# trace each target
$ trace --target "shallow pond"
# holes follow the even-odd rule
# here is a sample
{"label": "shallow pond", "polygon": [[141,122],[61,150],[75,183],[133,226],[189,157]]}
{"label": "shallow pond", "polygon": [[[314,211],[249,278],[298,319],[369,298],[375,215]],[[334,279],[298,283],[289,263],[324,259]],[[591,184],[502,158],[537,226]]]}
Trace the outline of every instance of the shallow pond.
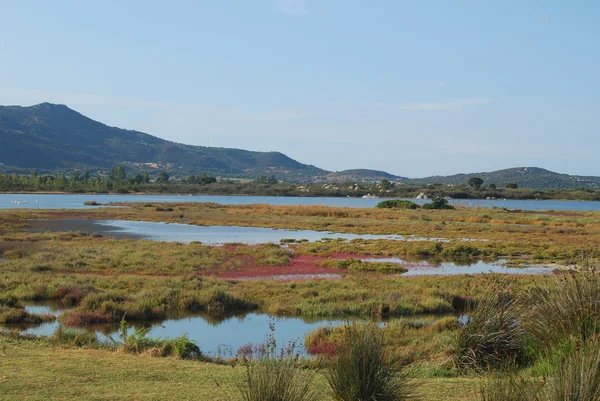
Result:
{"label": "shallow pond", "polygon": [[397,258],[369,258],[361,260],[371,262],[385,262],[398,264],[409,270],[401,275],[404,277],[409,276],[434,275],[450,275],[473,274],[499,273],[515,275],[526,274],[532,274],[536,275],[551,274],[553,269],[549,267],[538,266],[522,267],[508,267],[503,260],[492,262],[478,261],[471,263],[462,265],[454,262],[443,262],[435,263],[424,261],[416,262],[412,262]]}
{"label": "shallow pond", "polygon": [[[282,205],[302,205],[309,206],[320,205],[336,207],[369,208],[373,207],[383,199],[343,198],[315,197],[278,197],[256,196],[212,196],[196,195],[192,196],[164,195],[110,195],[88,194],[0,194],[0,209],[24,208],[33,209],[76,209],[89,208],[94,206],[84,206],[84,202],[91,201],[96,201],[100,203],[123,202],[142,202],[146,203],[165,202],[212,202],[222,204],[259,204]],[[535,210],[600,210],[600,201],[569,201],[547,200],[540,201],[532,200],[450,200],[451,204],[455,205],[475,207],[504,207],[510,209]],[[429,201],[424,200],[408,199],[421,205]]]}
{"label": "shallow pond", "polygon": [[[255,344],[261,344],[271,332],[270,325],[274,325],[274,336],[279,347],[288,345],[292,341],[297,343],[300,352],[304,353],[303,344],[305,334],[318,327],[326,325],[343,325],[348,320],[307,320],[299,318],[274,317],[260,313],[248,313],[223,319],[217,319],[201,315],[166,320],[152,326],[149,337],[154,338],[174,338],[185,334],[200,347],[205,354],[227,357],[235,356],[239,348],[250,343]],[[4,327],[20,329],[22,333],[47,336],[51,336],[60,324],[56,321],[36,326],[8,325]],[[117,325],[108,325],[100,327],[89,327],[87,330],[96,332],[101,341],[108,341],[108,334],[118,340]],[[45,304],[31,304],[24,306],[29,313],[50,313],[58,316],[62,310],[53,305]],[[131,325],[132,330],[143,325]]]}
{"label": "shallow pond", "polygon": [[338,239],[351,240],[355,239],[374,240],[384,239],[388,240],[411,241],[425,240],[438,241],[448,241],[440,238],[425,238],[397,235],[384,235],[333,233],[324,231],[273,229],[269,228],[228,226],[202,226],[174,223],[115,220],[59,219],[61,220],[28,220],[28,231],[33,233],[46,232],[77,231],[92,234],[98,234],[120,238],[149,239],[158,241],[179,242],[188,242],[197,241],[207,244],[219,244],[237,242],[249,244],[270,243],[279,243],[281,239],[307,240],[312,242],[324,239]]}

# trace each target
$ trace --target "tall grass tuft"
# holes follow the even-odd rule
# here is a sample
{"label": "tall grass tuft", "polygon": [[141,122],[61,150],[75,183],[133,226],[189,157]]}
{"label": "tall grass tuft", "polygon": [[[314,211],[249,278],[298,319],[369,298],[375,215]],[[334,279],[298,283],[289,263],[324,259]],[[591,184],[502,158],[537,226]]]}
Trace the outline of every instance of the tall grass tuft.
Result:
{"label": "tall grass tuft", "polygon": [[479,302],[467,308],[468,321],[461,330],[457,332],[454,342],[454,366],[463,371],[474,371],[480,373],[490,370],[502,370],[512,367],[519,367],[528,362],[528,335],[522,323],[522,310],[516,299],[510,296],[508,292],[508,285],[503,283],[494,283],[483,293]]}
{"label": "tall grass tuft", "polygon": [[336,356],[330,360],[326,375],[332,398],[337,401],[400,401],[409,399],[412,395],[411,386],[406,374],[403,373],[398,363],[395,362],[387,355],[383,330],[373,324],[367,325],[357,325],[353,324],[345,327],[342,341],[338,347]]}
{"label": "tall grass tuft", "polygon": [[595,401],[600,400],[600,341],[596,338],[582,342],[576,342],[572,349],[565,353],[563,357],[559,359],[555,373],[550,379],[539,396],[536,401]]}
{"label": "tall grass tuft", "polygon": [[139,353],[144,350],[151,348],[155,345],[153,340],[147,337],[148,334],[151,329],[150,327],[146,327],[130,332],[124,315],[121,321],[120,320],[119,333],[120,341],[109,335],[108,337],[111,342],[122,351],[126,353]]}
{"label": "tall grass tuft", "polygon": [[274,336],[274,326],[271,324],[271,333],[262,345],[244,347],[243,352],[238,352],[237,362],[241,364],[243,373],[237,377],[232,388],[226,388],[226,397],[231,400],[254,401],[317,401],[322,400],[320,388],[315,385],[315,379],[318,369],[304,369],[300,362],[295,343],[291,343],[286,347],[278,349]]}
{"label": "tall grass tuft", "polygon": [[546,285],[538,287],[528,303],[534,305],[526,321],[529,328],[542,342],[550,345],[559,344],[570,339],[578,339],[585,340],[596,337],[600,332],[600,276],[593,271],[562,275],[556,278],[553,286]]}

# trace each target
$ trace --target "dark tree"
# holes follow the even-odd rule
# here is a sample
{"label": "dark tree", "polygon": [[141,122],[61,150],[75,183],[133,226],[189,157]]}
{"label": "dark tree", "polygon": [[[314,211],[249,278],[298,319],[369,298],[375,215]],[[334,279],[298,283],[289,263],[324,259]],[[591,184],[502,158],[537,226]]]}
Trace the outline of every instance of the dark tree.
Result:
{"label": "dark tree", "polygon": [[159,183],[167,183],[169,180],[169,176],[167,172],[166,171],[162,171],[158,174],[156,182],[157,181]]}
{"label": "dark tree", "polygon": [[114,168],[110,171],[109,178],[115,181],[121,181],[125,180],[126,176],[126,171],[124,166],[123,165],[119,165]]}
{"label": "dark tree", "polygon": [[482,186],[484,182],[481,178],[477,177],[472,177],[474,178],[470,178],[468,182],[468,185],[477,190],[481,189]]}
{"label": "dark tree", "polygon": [[381,185],[384,190],[386,190],[391,189],[393,185],[392,184],[389,180],[384,179],[382,180],[381,181]]}

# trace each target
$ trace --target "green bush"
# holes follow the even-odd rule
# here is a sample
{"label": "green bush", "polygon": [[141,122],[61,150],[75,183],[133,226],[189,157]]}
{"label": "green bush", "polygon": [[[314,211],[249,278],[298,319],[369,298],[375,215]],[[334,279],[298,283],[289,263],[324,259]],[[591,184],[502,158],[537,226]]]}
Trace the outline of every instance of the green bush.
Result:
{"label": "green bush", "polygon": [[432,198],[431,202],[427,203],[422,206],[423,209],[456,209],[451,205],[450,205],[447,199],[439,196],[435,196],[437,197]]}
{"label": "green bush", "polygon": [[381,209],[385,208],[404,209],[409,209],[414,210],[420,208],[420,206],[415,203],[411,201],[405,200],[388,200],[380,202],[376,206],[376,208],[380,208]]}

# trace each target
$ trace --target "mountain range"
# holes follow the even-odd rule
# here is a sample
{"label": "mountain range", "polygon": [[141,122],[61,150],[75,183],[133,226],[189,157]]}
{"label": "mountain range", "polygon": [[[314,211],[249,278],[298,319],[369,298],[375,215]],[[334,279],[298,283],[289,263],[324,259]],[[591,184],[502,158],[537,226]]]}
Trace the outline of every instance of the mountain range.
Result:
{"label": "mountain range", "polygon": [[141,132],[111,127],[91,119],[64,105],[43,103],[29,107],[13,106],[0,106],[0,171],[24,173],[34,169],[41,173],[66,172],[78,169],[88,169],[94,172],[104,172],[119,164],[123,164],[131,171],[155,171],[165,170],[175,177],[205,172],[211,175],[232,178],[253,178],[263,175],[273,176],[290,181],[307,182],[380,181],[384,179],[402,184],[415,185],[444,184],[442,185],[465,185],[471,177],[480,177],[486,185],[493,184],[502,187],[509,183],[515,183],[520,187],[544,190],[549,189],[600,188],[600,177],[561,174],[535,167],[524,167],[488,172],[419,178],[410,178],[393,175],[383,171],[360,169],[332,172],[299,162],[279,152],[258,152],[236,149],[187,145],[169,141]]}

